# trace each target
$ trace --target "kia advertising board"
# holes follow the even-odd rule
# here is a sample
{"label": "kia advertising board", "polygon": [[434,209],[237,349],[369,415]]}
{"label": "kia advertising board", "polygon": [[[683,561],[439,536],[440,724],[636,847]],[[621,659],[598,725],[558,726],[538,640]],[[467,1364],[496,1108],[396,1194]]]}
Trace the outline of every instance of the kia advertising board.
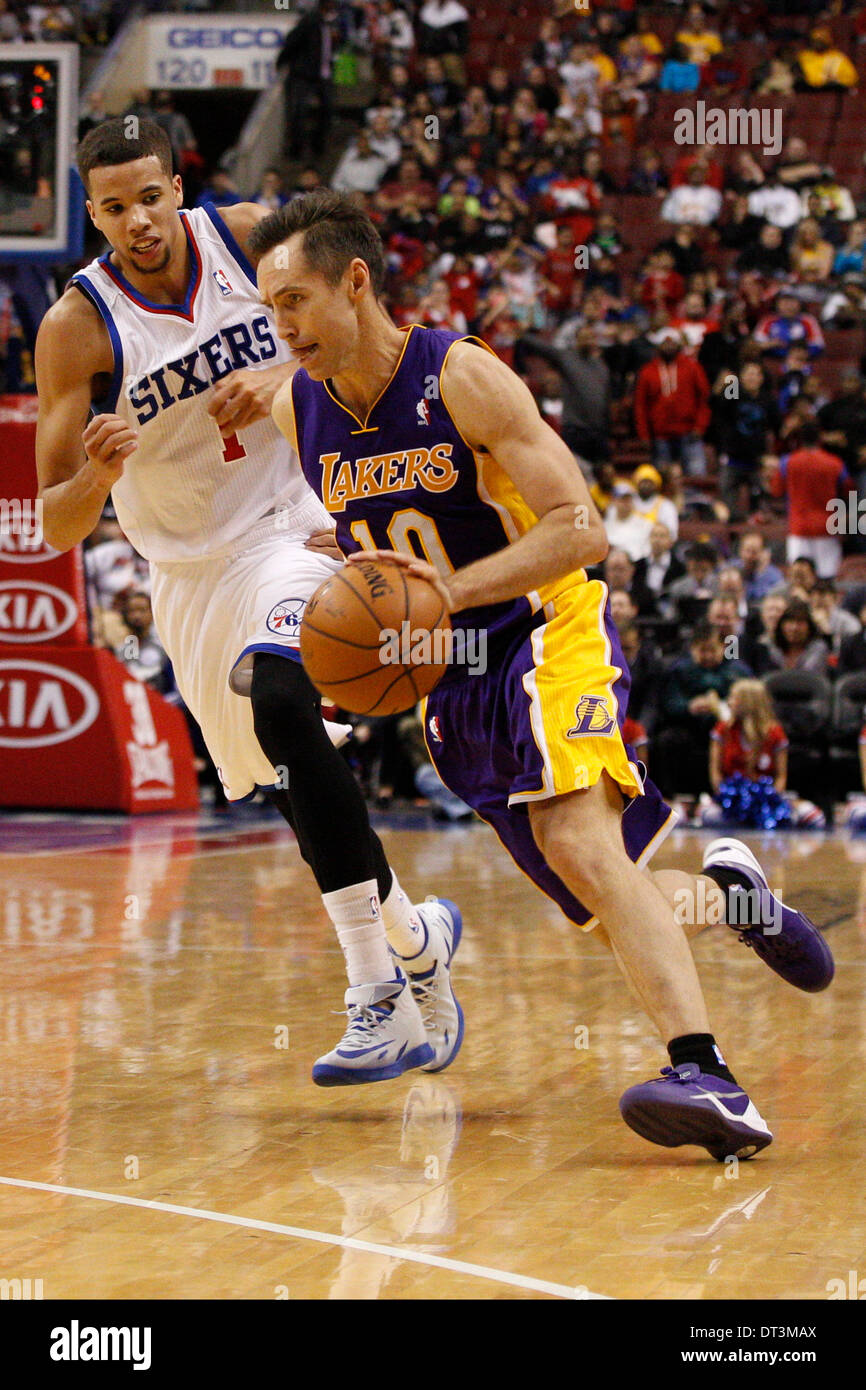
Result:
{"label": "kia advertising board", "polygon": [[10,656],[0,648],[0,805],[7,807],[54,807],[60,809],[115,809],[133,812],[197,808],[198,792],[189,737],[183,713],[128,675],[125,667],[108,651],[92,648],[38,647]]}

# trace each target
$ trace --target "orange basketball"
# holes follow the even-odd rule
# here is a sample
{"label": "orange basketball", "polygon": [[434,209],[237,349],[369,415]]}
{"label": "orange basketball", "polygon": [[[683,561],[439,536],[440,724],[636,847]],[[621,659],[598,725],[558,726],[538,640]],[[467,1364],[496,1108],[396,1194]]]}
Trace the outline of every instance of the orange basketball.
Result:
{"label": "orange basketball", "polygon": [[308,603],[299,634],[302,662],[313,684],[326,700],[349,712],[377,717],[394,714],[410,708],[431,691],[446,670],[451,649],[451,623],[443,600],[433,585],[392,561],[372,558],[348,564],[317,588]]}

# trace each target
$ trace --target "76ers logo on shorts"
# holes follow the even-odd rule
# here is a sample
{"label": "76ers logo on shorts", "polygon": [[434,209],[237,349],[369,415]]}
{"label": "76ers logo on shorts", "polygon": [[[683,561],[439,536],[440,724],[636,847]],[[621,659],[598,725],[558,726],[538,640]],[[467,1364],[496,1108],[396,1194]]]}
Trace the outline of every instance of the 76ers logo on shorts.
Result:
{"label": "76ers logo on shorts", "polygon": [[607,699],[599,696],[586,695],[580,698],[575,710],[576,724],[565,733],[567,738],[574,738],[590,735],[608,735],[616,728],[616,721],[610,712]]}
{"label": "76ers logo on shorts", "polygon": [[271,611],[267,620],[267,627],[269,631],[284,637],[297,637],[303,612],[305,601],[300,599],[290,599],[275,606]]}

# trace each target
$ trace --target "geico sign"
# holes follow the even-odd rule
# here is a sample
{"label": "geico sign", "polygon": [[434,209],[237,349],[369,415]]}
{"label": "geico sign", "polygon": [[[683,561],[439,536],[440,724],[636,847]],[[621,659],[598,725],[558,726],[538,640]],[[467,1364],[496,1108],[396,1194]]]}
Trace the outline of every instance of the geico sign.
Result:
{"label": "geico sign", "polygon": [[35,643],[55,638],[68,630],[77,619],[77,606],[70,595],[53,586],[30,580],[0,581],[0,643]]}
{"label": "geico sign", "polygon": [[92,725],[100,710],[99,697],[90,684],[77,674],[43,662],[10,659],[0,661],[0,747],[45,747],[73,739]]}
{"label": "geico sign", "polygon": [[179,27],[168,30],[168,46],[175,49],[200,48],[204,49],[213,48],[247,49],[278,48],[284,42],[285,32],[275,28],[262,27],[210,28]]}

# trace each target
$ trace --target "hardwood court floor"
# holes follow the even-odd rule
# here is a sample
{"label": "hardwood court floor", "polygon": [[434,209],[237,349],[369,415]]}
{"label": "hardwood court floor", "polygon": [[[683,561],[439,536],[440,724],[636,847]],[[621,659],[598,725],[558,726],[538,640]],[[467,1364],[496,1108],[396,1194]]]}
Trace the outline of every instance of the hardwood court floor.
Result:
{"label": "hardwood court floor", "polygon": [[[43,1279],[44,1298],[498,1298],[581,1297],[826,1299],[828,1281],[866,1270],[864,1067],[866,1060],[866,841],[827,834],[749,837],[776,888],[829,926],[838,978],[824,995],[808,996],[787,987],[721,927],[703,934],[695,948],[717,1036],[777,1136],[769,1150],[734,1173],[696,1149],[662,1150],[639,1139],[620,1120],[616,1102],[626,1086],[652,1075],[667,1059],[599,943],[579,935],[515,868],[484,825],[431,829],[421,816],[384,823],[381,833],[397,873],[416,898],[437,889],[462,903],[466,926],[455,973],[468,1024],[463,1052],[449,1071],[357,1088],[320,1090],[310,1082],[310,1065],[342,1032],[343,962],[309,875],[289,834],[273,821],[218,822],[194,817],[0,819],[0,1278]],[[657,866],[698,867],[705,835],[677,831],[657,855]]]}

